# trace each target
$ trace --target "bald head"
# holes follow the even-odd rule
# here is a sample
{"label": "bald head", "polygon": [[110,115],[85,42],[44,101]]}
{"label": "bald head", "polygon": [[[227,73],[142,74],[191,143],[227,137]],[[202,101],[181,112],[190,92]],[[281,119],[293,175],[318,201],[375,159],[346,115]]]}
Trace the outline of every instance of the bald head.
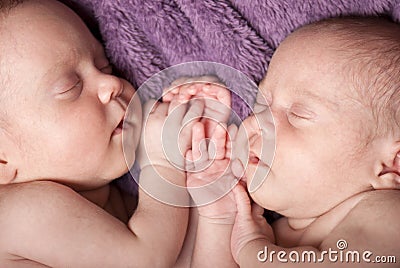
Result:
{"label": "bald head", "polygon": [[305,50],[309,44],[323,48],[326,52],[331,54],[336,66],[341,69],[342,76],[348,83],[358,99],[371,110],[377,125],[377,135],[381,134],[394,133],[400,134],[400,25],[384,18],[372,17],[361,18],[349,17],[345,18],[332,18],[301,27],[288,37],[282,44],[289,43],[294,40],[302,40]]}

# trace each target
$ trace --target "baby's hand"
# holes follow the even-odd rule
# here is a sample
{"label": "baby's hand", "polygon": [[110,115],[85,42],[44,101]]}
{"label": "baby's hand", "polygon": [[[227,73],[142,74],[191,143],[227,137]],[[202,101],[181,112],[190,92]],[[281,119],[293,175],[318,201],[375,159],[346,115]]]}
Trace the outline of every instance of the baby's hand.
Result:
{"label": "baby's hand", "polygon": [[275,243],[274,233],[271,227],[263,216],[264,209],[253,202],[252,206],[248,195],[244,187],[239,183],[233,190],[234,196],[237,206],[237,214],[233,228],[231,238],[231,250],[235,261],[239,264],[240,256],[241,251],[249,242],[260,239]]}
{"label": "baby's hand", "polygon": [[199,77],[183,77],[172,82],[171,86],[165,90],[165,94],[163,97],[163,101],[167,102],[171,102],[171,110],[180,103],[185,103],[195,98],[199,98],[204,99],[205,107],[203,117],[201,120],[204,124],[207,138],[211,137],[218,123],[226,123],[228,122],[231,110],[231,93],[216,76],[203,76]]}
{"label": "baby's hand", "polygon": [[231,190],[236,182],[230,168],[230,161],[232,140],[236,135],[237,129],[235,125],[229,126],[229,134],[223,125],[217,125],[213,134],[209,140],[208,145],[205,135],[204,125],[199,122],[193,125],[192,140],[192,150],[187,151],[187,183],[188,189],[195,203],[198,207],[199,215],[205,217],[211,222],[233,224],[236,213],[236,206],[233,194]]}
{"label": "baby's hand", "polygon": [[185,162],[185,157],[186,152],[191,146],[191,131],[193,125],[203,113],[204,103],[197,101],[187,111],[187,104],[185,103],[176,106],[173,110],[169,109],[170,103],[161,103],[154,100],[150,100],[144,106],[143,113],[144,111],[142,133],[139,146],[138,155],[138,161],[141,169],[147,166],[157,166],[176,170],[183,174]]}

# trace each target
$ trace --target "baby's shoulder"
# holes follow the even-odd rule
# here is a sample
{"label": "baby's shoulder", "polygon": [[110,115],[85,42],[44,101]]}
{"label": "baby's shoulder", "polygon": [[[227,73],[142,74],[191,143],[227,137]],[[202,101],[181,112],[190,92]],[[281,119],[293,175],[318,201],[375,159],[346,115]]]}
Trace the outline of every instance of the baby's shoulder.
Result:
{"label": "baby's shoulder", "polygon": [[[370,231],[378,228],[385,232],[390,230],[390,226],[398,226],[397,229],[400,230],[400,191],[396,190],[376,190],[363,194],[362,198],[347,214],[339,225],[339,227],[343,225],[346,229],[355,228],[359,230]],[[385,226],[385,228],[381,227]]]}
{"label": "baby's shoulder", "polygon": [[77,193],[68,187],[55,182],[47,181],[33,181],[35,182],[20,183],[16,184],[2,185],[0,187],[0,214],[11,209],[13,210],[17,208],[21,209],[26,208],[33,209],[37,205],[43,204],[47,201],[54,200],[55,197],[59,197],[63,196],[68,197]]}
{"label": "baby's shoulder", "polygon": [[1,214],[4,210],[13,209],[16,207],[20,208],[21,204],[25,207],[31,207],[37,205],[36,201],[41,202],[40,204],[48,200],[54,200],[54,197],[66,195],[70,196],[77,193],[70,188],[61,184],[49,181],[33,181],[35,182],[20,183],[16,184],[2,185],[0,187],[0,212]]}
{"label": "baby's shoulder", "polygon": [[[377,190],[366,193],[364,196],[350,212],[348,215],[353,221],[355,218],[370,219],[379,219],[379,223],[386,220],[391,220],[395,218],[400,218],[400,190]],[[400,224],[400,221],[397,223]]]}
{"label": "baby's shoulder", "polygon": [[[24,252],[32,252],[32,248],[23,248],[27,241],[43,241],[44,234],[60,226],[70,211],[79,210],[79,199],[83,199],[79,195],[70,188],[60,184],[48,181],[37,181],[33,182],[4,185],[0,185],[0,263],[18,258],[19,253]],[[57,226],[51,227],[56,222]]]}
{"label": "baby's shoulder", "polygon": [[38,224],[46,221],[46,218],[57,217],[62,212],[62,208],[61,204],[73,203],[75,198],[81,198],[73,190],[60,184],[48,181],[36,181],[34,182],[5,185],[0,185],[0,238],[0,250],[4,250],[5,245],[8,249],[12,243],[11,240],[16,240],[18,234],[29,230],[33,230],[37,227],[43,227]]}
{"label": "baby's shoulder", "polygon": [[[43,215],[46,211],[50,212],[57,208],[60,209],[60,204],[69,201],[73,202],[74,196],[79,197],[71,188],[60,184],[49,181],[36,181],[32,182],[6,185],[0,186],[0,218],[3,218],[0,222],[0,233],[5,226],[3,224],[8,224],[12,227],[27,221],[19,218],[20,217],[27,217],[31,218],[37,215]],[[18,221],[14,224],[12,224],[13,221]],[[35,213],[39,211],[42,213]]]}
{"label": "baby's shoulder", "polygon": [[375,253],[388,253],[398,252],[400,249],[398,242],[398,238],[400,234],[400,191],[396,190],[378,190],[365,193],[362,199],[354,206],[337,226],[332,231],[323,244],[333,246],[338,240],[343,239],[351,243],[353,248],[366,248],[371,250],[375,250]]}

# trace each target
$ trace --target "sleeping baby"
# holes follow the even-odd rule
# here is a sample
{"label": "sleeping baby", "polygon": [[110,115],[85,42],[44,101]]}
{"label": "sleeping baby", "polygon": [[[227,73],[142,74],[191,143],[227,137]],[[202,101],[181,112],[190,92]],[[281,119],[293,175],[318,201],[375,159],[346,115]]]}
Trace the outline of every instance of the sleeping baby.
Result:
{"label": "sleeping baby", "polygon": [[[260,206],[277,212],[285,216],[270,226],[261,219],[261,208],[256,206],[251,207],[244,189],[239,186],[234,190],[238,211],[233,229],[231,245],[234,258],[241,267],[254,267],[268,264],[272,267],[288,266],[309,267],[316,263],[323,263],[323,267],[360,266],[365,267],[389,256],[399,257],[400,213],[400,168],[399,164],[400,142],[400,26],[383,18],[338,18],[315,23],[301,28],[289,36],[279,47],[273,57],[267,75],[261,83],[254,114],[244,121],[236,138],[238,144],[245,142],[243,132],[247,134],[250,150],[258,161],[249,163],[246,167],[242,165],[246,160],[239,151],[234,171],[246,180],[252,199]],[[275,126],[276,149],[272,166],[264,161],[265,155],[262,146],[268,142],[271,120],[268,114],[270,108]],[[268,174],[263,182],[252,185],[255,175]],[[396,266],[393,257],[387,267]],[[244,169],[243,175],[237,171]]]}
{"label": "sleeping baby", "polygon": [[[274,54],[267,74],[261,83],[253,114],[243,121],[238,131],[229,127],[217,142],[221,157],[201,172],[188,175],[188,185],[210,182],[217,177],[224,176],[232,182],[236,176],[242,180],[231,192],[217,201],[199,208],[199,226],[192,261],[193,266],[200,265],[206,259],[209,267],[232,267],[232,257],[240,267],[256,267],[260,266],[277,267],[309,267],[318,264],[328,267],[366,266],[385,261],[388,267],[395,267],[400,250],[398,240],[400,233],[400,127],[400,26],[383,18],[335,18],[302,27],[285,39]],[[199,121],[193,125],[192,157],[201,159],[203,155],[209,155],[209,148],[202,146],[200,141],[204,136],[204,127]],[[284,216],[270,226],[262,215],[265,208],[277,212]],[[254,203],[251,202],[242,184],[246,184]],[[230,242],[231,252],[226,248]]]}
{"label": "sleeping baby", "polygon": [[[137,160],[141,168],[140,183],[158,187],[158,183],[164,181],[182,187],[186,186],[186,176],[184,172],[176,168],[163,156],[161,140],[156,138],[175,102],[149,101],[142,110],[140,100],[129,82],[113,75],[109,62],[104,54],[103,48],[76,14],[59,2],[50,0],[38,0],[16,1],[9,0],[0,2],[0,67],[1,78],[0,93],[0,262],[3,267],[172,267],[176,261],[184,240],[188,219],[188,208],[168,205],[153,198],[140,189],[138,202],[110,183],[128,171],[127,161],[131,164]],[[192,115],[194,124],[201,110],[194,105],[181,110],[180,116],[170,118],[176,127],[184,129],[182,122]],[[188,123],[186,134],[180,136],[181,145],[190,148],[192,124]],[[147,140],[151,140],[151,151],[144,147],[142,134],[142,114],[145,114]],[[184,191],[177,197],[174,192],[167,193],[183,203],[188,202],[188,194]],[[130,139],[123,147],[122,133]],[[128,105],[134,108],[125,120]]]}

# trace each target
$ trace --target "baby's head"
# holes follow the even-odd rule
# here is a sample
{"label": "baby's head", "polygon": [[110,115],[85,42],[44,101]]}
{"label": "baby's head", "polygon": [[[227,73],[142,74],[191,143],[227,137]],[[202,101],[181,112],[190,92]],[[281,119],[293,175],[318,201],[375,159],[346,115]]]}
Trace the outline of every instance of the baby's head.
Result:
{"label": "baby's head", "polygon": [[[58,181],[79,189],[92,189],[106,184],[127,171],[122,145],[122,122],[127,106],[135,92],[130,83],[113,75],[110,64],[105,55],[102,47],[75,13],[61,3],[51,0],[30,0],[26,1],[2,1],[0,15],[0,140],[0,183],[4,184],[47,179]],[[133,147],[137,147],[141,126],[141,104],[135,96],[137,111],[131,117],[132,122],[126,131],[132,137]]]}
{"label": "baby's head", "polygon": [[[239,145],[247,137],[250,150],[250,160],[245,171],[249,186],[255,173],[265,176],[269,172],[267,179],[251,194],[257,203],[265,207],[291,217],[314,217],[322,214],[346,199],[356,194],[374,189],[399,189],[399,171],[395,162],[396,156],[400,151],[400,26],[383,19],[338,18],[328,20],[303,27],[291,34],[278,48],[272,59],[266,76],[261,83],[254,114],[244,121],[238,135]],[[271,170],[269,166],[272,160],[273,144],[274,139],[276,148]],[[238,158],[243,162],[248,162],[244,154]],[[269,115],[269,110],[266,104],[270,105],[273,118]]]}

